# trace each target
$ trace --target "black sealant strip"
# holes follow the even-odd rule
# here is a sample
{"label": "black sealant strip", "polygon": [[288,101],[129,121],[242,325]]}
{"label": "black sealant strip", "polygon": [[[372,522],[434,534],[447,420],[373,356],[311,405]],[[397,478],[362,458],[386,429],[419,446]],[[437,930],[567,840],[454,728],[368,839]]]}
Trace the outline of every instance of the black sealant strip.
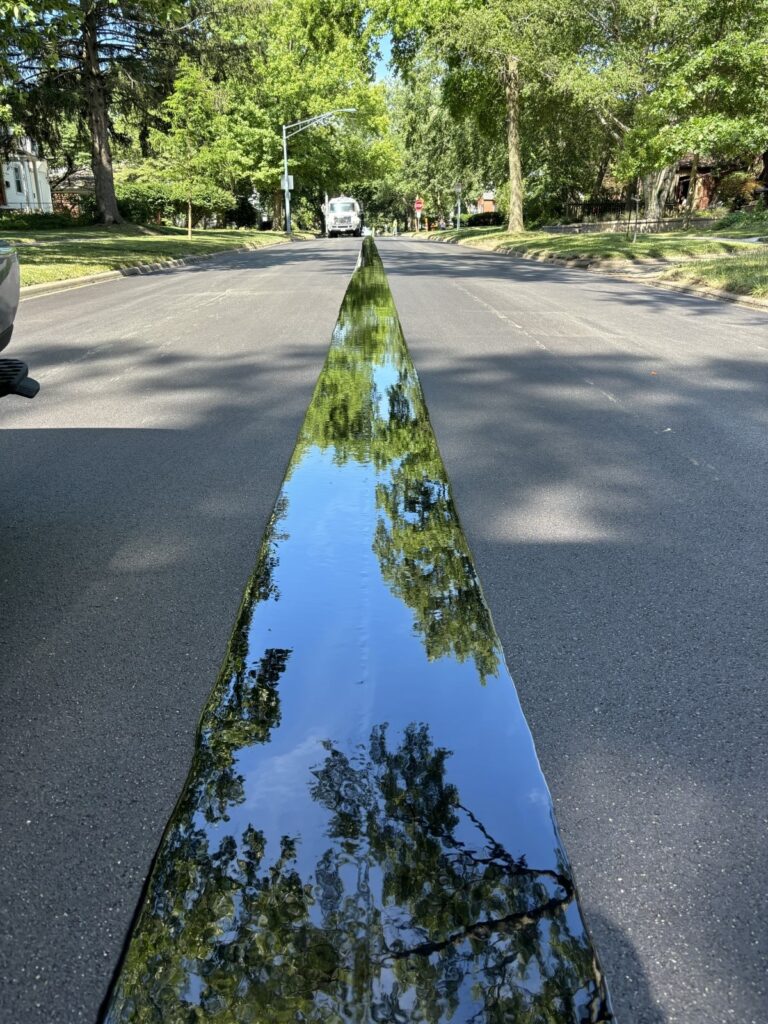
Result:
{"label": "black sealant strip", "polygon": [[554,822],[551,800],[454,507],[445,471],[381,262],[372,240],[367,238],[231,637],[220,676],[203,714],[191,771],[160,845],[126,949],[103,1010],[104,1024],[223,1024],[417,1022],[568,1024],[613,1021],[607,990],[579,906],[569,864]]}

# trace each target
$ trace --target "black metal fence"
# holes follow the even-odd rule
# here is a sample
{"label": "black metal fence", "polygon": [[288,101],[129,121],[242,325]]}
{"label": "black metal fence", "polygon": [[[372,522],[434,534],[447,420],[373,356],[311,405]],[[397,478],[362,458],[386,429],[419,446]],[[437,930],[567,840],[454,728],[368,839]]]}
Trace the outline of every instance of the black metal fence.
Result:
{"label": "black metal fence", "polygon": [[[632,200],[600,200],[575,203],[567,203],[561,208],[560,219],[565,223],[574,223],[629,220],[638,215],[642,219],[645,215],[645,202],[641,199],[639,204]],[[673,198],[665,205],[664,216],[673,216],[679,209]]]}

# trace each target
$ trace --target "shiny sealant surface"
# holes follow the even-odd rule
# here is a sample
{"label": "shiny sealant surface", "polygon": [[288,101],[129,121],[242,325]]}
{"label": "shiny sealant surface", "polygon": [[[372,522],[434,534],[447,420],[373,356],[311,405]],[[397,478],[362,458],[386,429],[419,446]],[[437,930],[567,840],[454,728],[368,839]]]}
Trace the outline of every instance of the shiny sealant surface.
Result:
{"label": "shiny sealant surface", "polygon": [[612,1020],[606,989],[582,918],[566,856],[557,834],[551,802],[453,504],[446,475],[376,247],[367,238],[234,628],[222,670],[202,719],[191,772],[158,852],[126,951],[105,1006],[104,1021],[146,1024],[313,1022],[430,1022],[549,1024]]}

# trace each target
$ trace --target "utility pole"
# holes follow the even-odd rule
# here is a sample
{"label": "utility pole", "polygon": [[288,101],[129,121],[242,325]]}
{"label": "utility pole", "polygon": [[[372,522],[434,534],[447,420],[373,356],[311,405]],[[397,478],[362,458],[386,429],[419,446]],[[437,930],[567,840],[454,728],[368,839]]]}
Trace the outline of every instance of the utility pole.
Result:
{"label": "utility pole", "polygon": [[283,185],[285,200],[285,230],[289,237],[291,236],[290,192],[292,183],[288,173],[288,162],[287,139],[317,124],[328,124],[339,113],[356,113],[356,108],[339,108],[319,115],[288,124],[282,125],[283,151]]}
{"label": "utility pole", "polygon": [[285,214],[285,230],[289,237],[291,236],[290,192],[288,173],[287,138],[286,130],[288,126],[283,125],[282,129],[283,145],[284,166],[283,175]]}

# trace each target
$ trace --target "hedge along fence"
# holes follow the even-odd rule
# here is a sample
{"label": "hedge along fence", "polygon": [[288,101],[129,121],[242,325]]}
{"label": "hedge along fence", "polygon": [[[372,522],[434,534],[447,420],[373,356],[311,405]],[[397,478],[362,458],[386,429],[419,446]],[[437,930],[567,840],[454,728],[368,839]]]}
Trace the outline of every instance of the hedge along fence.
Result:
{"label": "hedge along fence", "polygon": [[69,229],[76,227],[91,226],[94,222],[94,215],[87,214],[77,217],[65,212],[41,213],[27,213],[12,211],[1,211],[0,216],[0,232],[40,231]]}
{"label": "hedge along fence", "polygon": [[506,219],[501,212],[497,211],[490,212],[486,212],[463,215],[461,219],[462,226],[472,227],[497,226],[504,226],[506,223]]}

